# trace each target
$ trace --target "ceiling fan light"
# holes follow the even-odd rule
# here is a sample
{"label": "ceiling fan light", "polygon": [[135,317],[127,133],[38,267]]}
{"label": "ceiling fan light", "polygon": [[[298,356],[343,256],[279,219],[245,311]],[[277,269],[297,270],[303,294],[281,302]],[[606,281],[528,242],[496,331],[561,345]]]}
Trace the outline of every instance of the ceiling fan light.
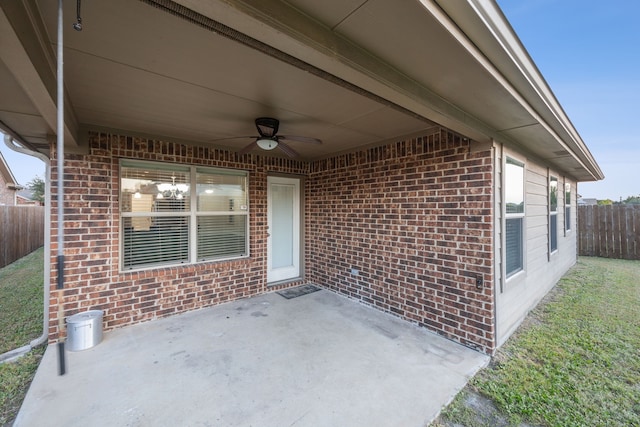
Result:
{"label": "ceiling fan light", "polygon": [[265,150],[270,150],[274,149],[278,146],[278,142],[274,139],[268,138],[260,138],[256,140],[256,144],[262,149]]}

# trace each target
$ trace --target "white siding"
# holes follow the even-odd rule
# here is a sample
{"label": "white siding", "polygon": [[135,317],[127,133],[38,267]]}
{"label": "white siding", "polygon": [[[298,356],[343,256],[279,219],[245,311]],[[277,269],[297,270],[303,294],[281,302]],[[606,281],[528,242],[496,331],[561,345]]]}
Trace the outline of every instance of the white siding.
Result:
{"label": "white siding", "polygon": [[[495,150],[496,180],[495,186],[496,274],[496,320],[497,346],[502,345],[511,334],[515,331],[526,315],[555,285],[568,269],[575,264],[577,257],[577,245],[575,228],[576,183],[558,171],[548,168],[540,162],[529,159],[513,151],[504,148]],[[525,163],[525,249],[524,270],[505,281],[503,266],[504,262],[502,250],[503,241],[504,213],[502,204],[503,166],[505,155]],[[549,218],[548,214],[549,192],[548,182],[550,174],[559,178],[558,211],[558,250],[549,254]],[[564,193],[562,184],[566,181],[572,186],[571,231],[564,233]]]}

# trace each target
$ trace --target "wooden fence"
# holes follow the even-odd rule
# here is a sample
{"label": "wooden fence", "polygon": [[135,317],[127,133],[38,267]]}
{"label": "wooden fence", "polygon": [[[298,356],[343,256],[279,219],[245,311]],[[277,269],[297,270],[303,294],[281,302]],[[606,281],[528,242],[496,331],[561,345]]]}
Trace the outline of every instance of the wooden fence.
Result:
{"label": "wooden fence", "polygon": [[45,208],[41,206],[0,206],[0,269],[41,247],[44,243],[44,218]]}
{"label": "wooden fence", "polygon": [[640,260],[640,205],[608,205],[604,206],[578,206],[578,239],[579,255],[623,259]]}

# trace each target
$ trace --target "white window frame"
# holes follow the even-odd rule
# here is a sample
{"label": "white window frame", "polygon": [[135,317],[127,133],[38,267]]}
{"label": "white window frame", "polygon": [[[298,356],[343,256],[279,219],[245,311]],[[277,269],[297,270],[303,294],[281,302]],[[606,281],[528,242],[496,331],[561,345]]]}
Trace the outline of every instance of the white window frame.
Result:
{"label": "white window frame", "polygon": [[[525,162],[511,155],[505,155],[503,163],[503,177],[502,181],[503,189],[503,205],[502,209],[503,219],[503,237],[503,273],[506,281],[508,281],[524,272],[526,263],[526,175],[526,166]],[[508,178],[507,173],[507,164],[511,162],[522,168],[522,190],[523,212],[511,213],[507,213],[507,182]],[[507,258],[508,256],[506,244],[507,240],[507,222],[511,219],[520,219],[521,229],[521,254],[520,267],[512,271],[507,271]]]}
{"label": "white window frame", "polygon": [[[550,255],[558,251],[559,241],[558,224],[559,198],[558,200],[559,192],[559,181],[558,177],[549,174],[548,189],[548,195],[549,217],[549,255]],[[555,206],[555,210],[553,210],[552,199],[553,198],[552,191],[552,183],[555,179],[555,199],[556,197]],[[556,247],[554,248],[552,247],[552,243],[553,239],[552,236],[555,231],[555,239]],[[552,218],[555,218],[555,229],[553,231],[552,227]]]}
{"label": "white window frame", "polygon": [[[565,237],[572,230],[571,225],[571,209],[572,205],[571,196],[572,190],[570,181],[568,183],[565,177],[564,191],[564,195],[563,199],[565,208],[564,207],[565,222],[564,227]],[[568,200],[566,199],[568,195]]]}
{"label": "white window frame", "polygon": [[[120,214],[119,226],[120,254],[119,267],[121,272],[127,272],[163,268],[181,265],[188,265],[209,262],[227,261],[237,259],[248,258],[250,254],[249,249],[250,234],[249,185],[249,172],[237,169],[229,169],[200,166],[191,166],[179,164],[128,159],[121,159],[119,167],[119,184]],[[125,218],[143,218],[150,217],[159,218],[182,217],[188,219],[188,259],[183,262],[175,262],[140,264],[128,266],[124,265],[125,257]],[[125,195],[123,191],[123,169],[127,167],[154,170],[160,169],[164,170],[187,173],[189,177],[189,210],[164,212],[125,212],[123,206]],[[235,216],[245,216],[245,250],[243,254],[233,256],[198,259],[198,217],[210,217],[219,216],[228,217]],[[199,172],[210,173],[214,175],[224,175],[241,176],[245,178],[244,190],[246,194],[246,205],[238,207],[232,211],[198,211],[197,174]]]}

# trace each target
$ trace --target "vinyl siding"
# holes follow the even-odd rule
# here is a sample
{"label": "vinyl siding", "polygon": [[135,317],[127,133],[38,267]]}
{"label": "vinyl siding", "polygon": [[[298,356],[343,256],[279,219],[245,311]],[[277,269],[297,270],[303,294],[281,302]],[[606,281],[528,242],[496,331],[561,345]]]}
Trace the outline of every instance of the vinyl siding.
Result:
{"label": "vinyl siding", "polygon": [[[521,323],[526,315],[555,285],[568,269],[576,263],[575,206],[575,193],[576,183],[558,171],[550,169],[539,161],[520,155],[516,152],[504,148],[495,150],[496,156],[496,200],[495,205],[496,221],[496,318],[497,346],[502,345]],[[503,180],[502,171],[505,155],[525,163],[525,229],[524,233],[525,249],[524,270],[504,281],[503,256],[502,252],[504,223],[503,219],[502,190]],[[564,197],[558,197],[558,250],[549,254],[549,206],[548,185],[549,175],[559,177],[559,183],[570,182],[572,188],[571,231],[564,233]]]}

